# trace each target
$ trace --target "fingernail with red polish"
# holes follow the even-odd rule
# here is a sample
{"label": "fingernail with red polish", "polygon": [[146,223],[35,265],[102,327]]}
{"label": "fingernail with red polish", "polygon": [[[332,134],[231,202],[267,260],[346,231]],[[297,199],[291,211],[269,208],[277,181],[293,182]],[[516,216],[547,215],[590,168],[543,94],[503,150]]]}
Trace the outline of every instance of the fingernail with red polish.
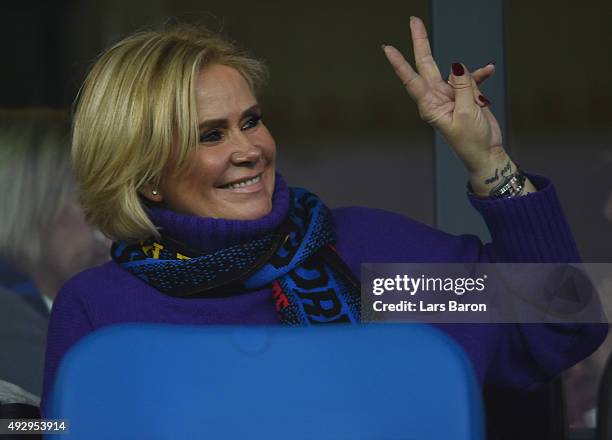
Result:
{"label": "fingernail with red polish", "polygon": [[481,95],[479,95],[478,98],[483,104],[488,105],[490,104],[490,102],[485,96]]}
{"label": "fingernail with red polish", "polygon": [[461,76],[464,74],[464,70],[463,66],[459,63],[452,63],[452,69],[453,75],[457,76]]}

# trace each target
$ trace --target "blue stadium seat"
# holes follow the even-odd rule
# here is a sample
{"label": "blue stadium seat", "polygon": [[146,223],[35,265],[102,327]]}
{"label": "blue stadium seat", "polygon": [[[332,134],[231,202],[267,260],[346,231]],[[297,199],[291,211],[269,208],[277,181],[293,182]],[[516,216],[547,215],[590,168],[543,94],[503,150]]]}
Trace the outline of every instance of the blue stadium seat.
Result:
{"label": "blue stadium seat", "polygon": [[149,325],[128,324],[108,327],[93,333],[74,346],[64,358],[47,409],[48,417],[69,419],[71,434],[62,438],[95,440],[100,439],[261,439],[324,440],[483,439],[484,431],[481,391],[466,355],[449,337],[433,327],[420,324],[344,326],[338,325],[311,328]]}

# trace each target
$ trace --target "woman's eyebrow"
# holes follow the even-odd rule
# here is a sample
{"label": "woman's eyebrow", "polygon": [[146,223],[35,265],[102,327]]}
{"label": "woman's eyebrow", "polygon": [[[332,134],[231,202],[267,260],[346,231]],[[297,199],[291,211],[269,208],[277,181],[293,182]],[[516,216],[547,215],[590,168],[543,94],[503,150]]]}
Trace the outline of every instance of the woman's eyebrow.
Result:
{"label": "woman's eyebrow", "polygon": [[[210,119],[202,122],[198,125],[198,129],[201,131],[211,128],[227,128],[229,124],[227,119]],[[259,115],[261,111],[259,104],[255,104],[242,112],[240,119],[243,119],[248,116]]]}

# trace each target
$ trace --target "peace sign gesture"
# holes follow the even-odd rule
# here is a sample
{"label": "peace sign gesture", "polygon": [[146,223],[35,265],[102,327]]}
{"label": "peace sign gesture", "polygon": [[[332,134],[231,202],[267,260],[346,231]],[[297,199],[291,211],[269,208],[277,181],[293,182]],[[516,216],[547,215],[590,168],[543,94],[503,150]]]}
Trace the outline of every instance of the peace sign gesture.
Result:
{"label": "peace sign gesture", "polygon": [[440,132],[447,140],[464,163],[471,174],[484,175],[492,171],[492,167],[509,160],[503,147],[500,126],[488,106],[489,101],[480,93],[477,85],[493,73],[494,67],[491,63],[471,74],[461,63],[453,63],[448,82],[444,80],[432,55],[426,29],[422,21],[416,17],[411,17],[410,24],[416,68],[416,72],[397,49],[388,45],[383,46],[384,53],[408,92],[417,105],[421,118]]}

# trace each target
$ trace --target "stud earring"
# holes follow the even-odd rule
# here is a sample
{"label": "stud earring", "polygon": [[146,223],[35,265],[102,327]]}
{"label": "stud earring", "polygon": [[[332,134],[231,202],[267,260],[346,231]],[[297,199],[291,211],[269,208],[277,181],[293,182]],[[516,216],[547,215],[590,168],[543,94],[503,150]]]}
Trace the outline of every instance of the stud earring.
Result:
{"label": "stud earring", "polygon": [[157,196],[159,193],[157,189],[154,189],[151,191],[152,195]]}

